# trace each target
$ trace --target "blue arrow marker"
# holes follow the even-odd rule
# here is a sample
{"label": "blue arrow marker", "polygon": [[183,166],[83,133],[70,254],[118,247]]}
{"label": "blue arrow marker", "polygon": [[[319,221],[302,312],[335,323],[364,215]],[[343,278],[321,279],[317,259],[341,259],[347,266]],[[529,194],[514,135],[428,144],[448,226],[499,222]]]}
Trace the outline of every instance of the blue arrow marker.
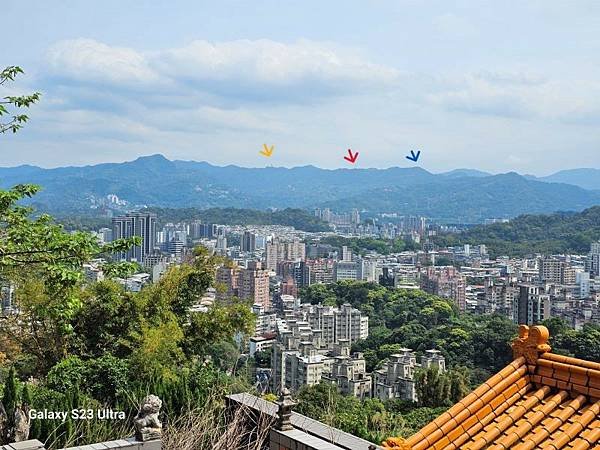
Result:
{"label": "blue arrow marker", "polygon": [[420,156],[421,152],[419,149],[415,155],[414,151],[411,150],[411,156],[406,156],[407,159],[412,161],[417,162]]}

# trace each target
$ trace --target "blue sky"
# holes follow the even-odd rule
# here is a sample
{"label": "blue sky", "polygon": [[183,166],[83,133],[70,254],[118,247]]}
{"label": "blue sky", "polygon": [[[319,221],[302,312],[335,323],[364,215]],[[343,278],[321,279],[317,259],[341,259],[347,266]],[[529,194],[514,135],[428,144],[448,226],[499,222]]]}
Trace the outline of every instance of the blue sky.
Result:
{"label": "blue sky", "polygon": [[[217,164],[347,167],[343,157],[349,147],[360,153],[357,167],[410,166],[404,156],[416,148],[423,152],[419,165],[434,172],[466,166],[496,172],[515,171],[540,175],[571,167],[600,167],[600,2],[583,0],[563,1],[311,1],[98,1],[64,0],[59,2],[4,0],[2,65],[21,65],[28,74],[0,94],[41,90],[44,99],[30,111],[31,121],[19,135],[0,137],[1,165],[34,164],[48,167],[131,160],[141,155],[161,153],[172,159],[204,160]],[[276,146],[272,159],[258,155],[263,143]]]}

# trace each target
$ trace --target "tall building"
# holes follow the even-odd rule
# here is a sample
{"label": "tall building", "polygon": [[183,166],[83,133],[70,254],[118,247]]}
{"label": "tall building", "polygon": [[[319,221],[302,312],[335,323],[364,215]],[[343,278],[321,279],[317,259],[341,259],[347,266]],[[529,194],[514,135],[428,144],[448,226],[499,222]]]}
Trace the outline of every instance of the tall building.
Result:
{"label": "tall building", "polygon": [[112,219],[112,232],[114,240],[135,237],[141,237],[142,242],[140,246],[134,246],[126,252],[122,252],[116,255],[118,260],[136,261],[142,263],[145,257],[153,253],[156,245],[156,214],[152,213],[131,213],[124,216],[116,217]]}
{"label": "tall building", "polygon": [[551,282],[566,285],[575,284],[576,280],[576,274],[575,269],[571,266],[569,262],[554,258],[545,258],[540,260],[539,267],[539,274],[541,282]]}
{"label": "tall building", "polygon": [[538,324],[545,320],[550,318],[551,308],[550,296],[544,293],[544,289],[542,287],[534,285],[521,285],[518,301],[518,314],[514,323],[532,325]]}
{"label": "tall building", "polygon": [[587,267],[589,272],[596,277],[600,277],[600,241],[591,244],[591,250],[588,259]]}
{"label": "tall building", "polygon": [[236,296],[238,296],[239,292],[239,267],[232,267],[222,266],[217,269],[216,276],[216,280],[217,284],[221,286],[221,290],[218,290],[218,296],[221,298],[226,298]]}
{"label": "tall building", "polygon": [[266,245],[266,269],[273,271],[277,271],[278,263],[285,261],[300,261],[305,260],[305,244],[296,238],[291,241],[282,241],[278,239],[274,239]]}
{"label": "tall building", "polygon": [[461,311],[465,311],[466,307],[466,282],[465,277],[454,267],[446,266],[444,267],[427,267],[424,273],[421,274],[421,287],[425,292],[447,298],[453,299],[455,303]]}
{"label": "tall building", "polygon": [[269,281],[269,275],[268,271],[264,270],[261,263],[256,261],[251,261],[246,269],[235,267],[221,267],[217,269],[216,280],[223,288],[219,295],[222,298],[237,296],[242,299],[252,299],[254,304],[265,306],[269,306],[270,302]]}
{"label": "tall building", "polygon": [[335,281],[348,280],[358,280],[360,271],[358,262],[350,261],[336,261],[334,268],[334,277]]}
{"label": "tall building", "polygon": [[334,280],[334,268],[335,262],[333,259],[320,258],[316,259],[310,259],[305,262],[308,267],[309,275],[309,284],[323,284],[332,283]]}
{"label": "tall building", "polygon": [[256,249],[256,236],[255,234],[248,231],[245,231],[242,236],[241,241],[241,250],[245,252],[254,252]]}
{"label": "tall building", "polygon": [[268,306],[270,302],[269,289],[269,272],[263,269],[261,262],[253,261],[248,264],[248,269],[242,269],[240,273],[239,288],[239,297],[242,299],[252,299],[254,303],[264,306]]}
{"label": "tall building", "polygon": [[296,298],[298,297],[298,287],[295,281],[292,277],[288,275],[281,284],[281,288],[280,293],[282,295],[288,295],[293,297]]}
{"label": "tall building", "polygon": [[168,244],[167,249],[168,253],[175,256],[176,258],[180,258],[182,255],[184,246],[184,242],[175,238],[173,238]]}
{"label": "tall building", "polygon": [[347,262],[353,261],[352,260],[352,250],[346,246],[342,246],[341,260]]}

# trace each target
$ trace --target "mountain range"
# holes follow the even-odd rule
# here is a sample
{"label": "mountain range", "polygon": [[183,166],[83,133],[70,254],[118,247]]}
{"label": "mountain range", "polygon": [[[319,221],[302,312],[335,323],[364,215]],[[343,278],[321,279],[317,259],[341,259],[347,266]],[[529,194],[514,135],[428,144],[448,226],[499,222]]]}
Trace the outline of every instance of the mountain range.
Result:
{"label": "mountain range", "polygon": [[153,155],[122,163],[108,163],[91,166],[46,169],[28,165],[10,168],[0,168],[0,188],[7,188],[19,183],[36,183],[44,188],[32,201],[38,209],[55,213],[88,213],[107,208],[135,208],[143,206],[170,207],[229,207],[263,209],[328,207],[340,211],[356,208],[371,212],[397,212],[401,214],[418,214],[453,222],[479,222],[490,217],[512,217],[526,213],[547,213],[557,211],[579,211],[600,203],[600,170],[588,169],[565,171],[543,178],[511,173],[495,175],[471,169],[460,169],[436,175],[421,168],[355,169],[328,170],[310,166],[290,168],[269,167],[263,168],[245,168],[232,165],[221,167],[204,162],[168,160],[163,155]]}
{"label": "mountain range", "polygon": [[[563,170],[547,176],[542,177],[538,177],[529,174],[523,175],[527,179],[546,182],[571,184],[589,190],[600,190],[600,169],[588,168],[579,168],[577,169],[571,169]],[[490,173],[473,169],[456,169],[451,171],[439,174],[449,177],[457,178],[460,177],[482,177],[493,176]]]}

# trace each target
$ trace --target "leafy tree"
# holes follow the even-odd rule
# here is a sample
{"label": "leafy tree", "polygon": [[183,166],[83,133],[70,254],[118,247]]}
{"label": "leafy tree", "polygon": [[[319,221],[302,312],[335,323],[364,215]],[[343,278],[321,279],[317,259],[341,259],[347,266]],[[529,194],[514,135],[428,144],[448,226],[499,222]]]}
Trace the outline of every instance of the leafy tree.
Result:
{"label": "leafy tree", "polygon": [[270,368],[271,366],[271,352],[267,350],[263,350],[261,351],[257,351],[254,355],[254,357],[257,367],[264,368]]}
{"label": "leafy tree", "polygon": [[415,383],[415,387],[417,394],[419,405],[429,407],[435,407],[444,406],[450,401],[450,386],[448,378],[437,367],[434,366],[423,369],[417,370],[414,375]]}
{"label": "leafy tree", "polygon": [[84,361],[77,356],[71,355],[53,366],[48,373],[46,381],[48,387],[59,392],[71,392],[81,386],[82,381],[86,375],[86,365]]}
{"label": "leafy tree", "polygon": [[188,355],[207,355],[212,343],[230,339],[238,333],[249,337],[253,331],[255,324],[255,318],[246,302],[235,301],[230,304],[214,304],[207,312],[193,313],[190,316],[190,322],[185,331],[185,350]]}
{"label": "leafy tree", "polygon": [[106,353],[123,357],[129,355],[129,349],[130,333],[136,330],[136,326],[140,323],[143,311],[133,293],[126,292],[123,286],[111,280],[106,280],[88,285],[82,294],[82,304],[73,321],[74,336],[71,351],[86,357],[98,357]]}
{"label": "leafy tree", "polygon": [[19,405],[19,400],[18,383],[14,367],[11,367],[8,373],[7,379],[5,381],[3,391],[2,401],[0,404],[0,414],[3,410],[6,414],[6,422],[0,422],[0,444],[7,444],[13,441],[12,437],[13,435],[15,424],[15,414],[16,410]]}
{"label": "leafy tree", "polygon": [[420,406],[437,408],[450,406],[463,398],[469,391],[469,373],[468,369],[464,368],[443,372],[436,366],[433,366],[417,370],[414,375],[415,383],[415,388]]}
{"label": "leafy tree", "polygon": [[105,404],[115,405],[117,400],[126,394],[130,385],[130,367],[127,360],[118,358],[110,354],[106,354],[98,358],[90,360],[86,362],[85,378],[81,388],[93,398]]}
{"label": "leafy tree", "polygon": [[567,213],[561,212],[549,215],[523,215],[511,220],[510,222],[476,226],[460,234],[443,234],[435,237],[435,244],[442,246],[455,246],[467,244],[476,245],[485,244],[492,256],[507,255],[513,257],[519,257],[538,254],[557,254],[580,253],[589,251],[591,243],[600,240],[600,206],[595,206],[578,213]]}
{"label": "leafy tree", "polygon": [[[10,109],[18,110],[22,108],[28,108],[33,104],[38,101],[41,95],[38,91],[30,95],[16,96],[6,96],[0,103],[0,120],[2,119],[2,116],[11,116],[7,122],[0,121],[0,128],[0,134],[10,131],[15,133],[23,127],[24,123],[28,121],[28,116],[17,111],[10,112]],[[25,73],[19,66],[8,66],[0,72],[0,86],[9,81],[12,82],[20,74]]]}

